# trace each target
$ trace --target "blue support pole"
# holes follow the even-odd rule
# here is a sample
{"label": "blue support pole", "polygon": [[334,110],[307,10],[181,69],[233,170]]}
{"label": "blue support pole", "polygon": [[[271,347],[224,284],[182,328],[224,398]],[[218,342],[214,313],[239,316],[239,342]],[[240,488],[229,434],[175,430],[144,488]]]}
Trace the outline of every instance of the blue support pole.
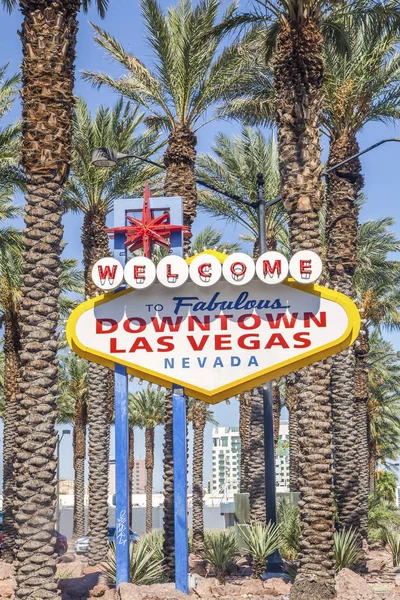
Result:
{"label": "blue support pole", "polygon": [[130,580],[129,563],[129,481],[128,464],[129,442],[128,417],[128,383],[126,367],[115,363],[115,447],[116,469],[116,585]]}
{"label": "blue support pole", "polygon": [[[123,582],[130,582],[129,547],[129,511],[129,439],[128,392],[128,380],[126,367],[115,363],[114,379],[115,391],[115,451],[116,473],[116,516],[115,520],[116,528],[116,586]],[[125,236],[116,234],[114,241],[114,257],[124,265],[126,261],[126,247],[124,246]]]}
{"label": "blue support pole", "polygon": [[173,383],[172,389],[173,417],[173,449],[174,471],[174,520],[175,542],[175,588],[188,595],[189,591],[188,578],[189,573],[188,568],[188,541],[187,518],[187,481],[186,448],[186,401],[183,388]]}

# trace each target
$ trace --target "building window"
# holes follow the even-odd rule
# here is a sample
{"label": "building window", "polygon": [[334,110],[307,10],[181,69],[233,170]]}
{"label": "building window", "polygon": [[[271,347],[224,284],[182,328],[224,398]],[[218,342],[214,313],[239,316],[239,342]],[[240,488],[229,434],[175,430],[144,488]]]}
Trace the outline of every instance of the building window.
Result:
{"label": "building window", "polygon": [[228,447],[228,437],[222,437],[221,439],[222,443],[222,447]]}

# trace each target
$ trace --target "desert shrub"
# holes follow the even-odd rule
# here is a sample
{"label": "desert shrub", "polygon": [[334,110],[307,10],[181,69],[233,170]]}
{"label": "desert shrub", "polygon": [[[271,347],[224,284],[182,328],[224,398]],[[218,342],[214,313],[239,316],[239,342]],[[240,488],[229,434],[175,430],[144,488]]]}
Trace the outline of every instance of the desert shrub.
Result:
{"label": "desert shrub", "polygon": [[400,530],[392,526],[388,526],[385,531],[385,542],[386,542],[392,557],[394,567],[400,567]]}
{"label": "desert shrub", "polygon": [[293,561],[297,558],[300,546],[301,529],[300,516],[300,510],[298,506],[291,504],[284,499],[279,504],[277,514],[277,521],[279,525],[281,536],[281,544],[279,549],[282,557],[289,561]]}
{"label": "desert shrub", "polygon": [[218,532],[205,532],[205,539],[204,550],[200,556],[213,567],[215,571],[215,575],[219,582],[223,584],[225,583],[225,578],[234,561],[234,555],[237,549],[236,546],[236,538],[233,530],[228,531]]}
{"label": "desert shrub", "polygon": [[355,565],[355,564],[361,557],[361,547],[357,531],[351,527],[349,530],[343,529],[334,533],[334,553],[336,569],[337,572],[344,568],[349,568]]}
{"label": "desert shrub", "polygon": [[240,528],[246,546],[242,551],[250,554],[252,559],[252,578],[260,578],[265,571],[267,557],[274,553],[281,546],[281,539],[280,528],[270,522],[266,525],[259,523],[253,523],[244,527]]}
{"label": "desert shrub", "polygon": [[[160,537],[162,542],[162,536],[156,535],[153,533],[142,538],[136,543],[131,543],[129,548],[130,570],[130,581],[138,585],[149,585],[164,582],[165,578],[163,562],[162,545],[160,554]],[[110,546],[104,572],[110,582],[115,584],[116,580],[116,549],[115,542],[111,542]]]}

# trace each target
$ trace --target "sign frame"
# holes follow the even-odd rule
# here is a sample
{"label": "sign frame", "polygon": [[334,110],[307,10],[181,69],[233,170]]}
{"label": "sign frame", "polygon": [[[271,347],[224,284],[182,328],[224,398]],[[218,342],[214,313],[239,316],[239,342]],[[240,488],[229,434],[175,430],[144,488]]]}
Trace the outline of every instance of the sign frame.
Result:
{"label": "sign frame", "polygon": [[[76,323],[81,315],[88,310],[122,296],[136,292],[130,288],[116,293],[112,291],[89,300],[78,306],[72,313],[68,321],[66,333],[68,342],[73,351],[90,361],[112,368],[117,364],[125,366],[129,375],[143,379],[167,388],[173,385],[184,388],[187,395],[191,395],[210,404],[215,404],[228,398],[282,376],[340,352],[346,349],[353,344],[359,333],[361,321],[358,309],[352,300],[342,293],[314,284],[301,284],[290,278],[281,284],[339,304],[346,312],[348,319],[348,325],[344,333],[338,338],[314,349],[305,352],[298,358],[294,357],[250,375],[239,378],[233,382],[209,391],[175,378],[171,373],[165,377],[149,368],[136,366],[119,356],[114,360],[110,360],[109,356],[87,347],[80,343],[74,335]],[[207,253],[216,255],[222,264],[228,255],[214,251],[207,251]],[[187,259],[189,264],[194,257]]]}

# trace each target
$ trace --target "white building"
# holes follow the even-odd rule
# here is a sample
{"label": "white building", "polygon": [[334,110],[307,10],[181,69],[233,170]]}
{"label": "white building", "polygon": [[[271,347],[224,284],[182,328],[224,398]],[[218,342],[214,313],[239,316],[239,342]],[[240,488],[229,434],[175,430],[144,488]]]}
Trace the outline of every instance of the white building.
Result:
{"label": "white building", "polygon": [[226,497],[232,494],[240,491],[240,459],[241,445],[238,427],[219,427],[213,429],[212,438],[213,436],[212,463],[213,472],[211,490],[211,494],[221,494]]}
{"label": "white building", "polygon": [[[215,498],[219,497],[223,500],[233,496],[233,494],[240,492],[240,465],[241,443],[239,433],[239,429],[235,427],[219,427],[213,429],[212,470],[212,480],[210,483],[210,496]],[[288,421],[280,421],[279,440],[276,450],[276,461],[275,465],[276,475],[276,486],[278,492],[289,492],[289,442]]]}
{"label": "white building", "polygon": [[288,421],[280,420],[279,439],[275,453],[276,457],[275,462],[275,475],[277,491],[280,492],[289,492],[289,486],[290,474],[289,465],[289,438]]}

